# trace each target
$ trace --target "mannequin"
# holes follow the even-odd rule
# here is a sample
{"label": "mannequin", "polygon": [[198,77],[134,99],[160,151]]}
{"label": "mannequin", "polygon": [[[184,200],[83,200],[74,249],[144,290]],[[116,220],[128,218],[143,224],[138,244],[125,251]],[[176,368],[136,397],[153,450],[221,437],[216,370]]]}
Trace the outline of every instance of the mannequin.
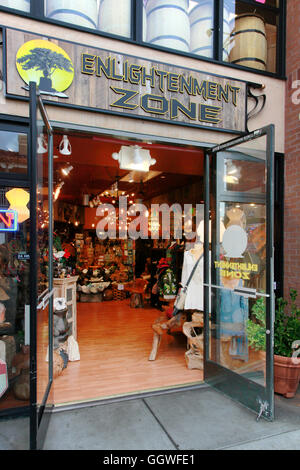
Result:
{"label": "mannequin", "polygon": [[197,235],[195,244],[189,251],[185,251],[183,265],[181,282],[182,286],[185,286],[196,262],[201,258],[190,282],[189,282],[184,308],[186,310],[198,310],[203,311],[203,284],[204,256],[203,258],[204,248],[203,244],[204,240],[204,221],[202,220],[197,228]]}

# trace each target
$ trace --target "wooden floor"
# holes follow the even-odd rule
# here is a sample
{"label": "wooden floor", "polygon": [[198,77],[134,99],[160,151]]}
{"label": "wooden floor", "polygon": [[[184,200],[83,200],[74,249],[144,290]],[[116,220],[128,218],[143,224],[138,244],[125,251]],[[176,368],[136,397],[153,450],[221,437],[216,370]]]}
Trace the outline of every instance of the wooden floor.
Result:
{"label": "wooden floor", "polygon": [[186,365],[184,354],[186,350],[186,337],[181,333],[163,336],[156,361],[148,361],[152,344],[153,332],[151,326],[153,321],[162,313],[149,307],[134,309],[129,307],[129,299],[121,301],[109,301],[98,303],[77,303],[78,331],[78,341],[81,357],[80,361],[70,362],[62,374],[54,380],[54,401],[56,405],[133,393],[199,382],[203,380],[202,370],[189,370]]}

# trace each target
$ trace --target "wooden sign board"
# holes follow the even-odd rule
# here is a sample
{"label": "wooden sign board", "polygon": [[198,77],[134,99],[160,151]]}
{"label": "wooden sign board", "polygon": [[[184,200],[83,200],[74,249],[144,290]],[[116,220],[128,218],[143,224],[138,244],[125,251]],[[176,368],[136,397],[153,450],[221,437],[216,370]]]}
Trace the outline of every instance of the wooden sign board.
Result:
{"label": "wooden sign board", "polygon": [[[236,132],[240,133],[246,131],[246,110],[247,92],[246,82],[185,68],[101,49],[13,29],[6,29],[6,89],[7,97],[28,97],[28,86],[21,77],[20,73],[28,77],[31,68],[32,75],[39,76],[36,80],[41,90],[46,85],[50,88],[43,98],[51,103],[143,119]],[[29,46],[38,42],[26,44],[30,41],[38,41],[51,49],[65,53],[64,65],[54,65],[52,70],[47,70],[37,55]],[[67,88],[59,90],[53,86],[54,78],[65,73]],[[21,52],[27,48],[27,54]]]}

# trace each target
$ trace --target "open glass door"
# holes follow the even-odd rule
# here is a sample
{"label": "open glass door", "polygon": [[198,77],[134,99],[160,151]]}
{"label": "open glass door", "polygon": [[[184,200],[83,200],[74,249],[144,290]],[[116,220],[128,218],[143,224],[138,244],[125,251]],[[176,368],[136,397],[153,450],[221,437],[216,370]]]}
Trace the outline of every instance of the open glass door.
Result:
{"label": "open glass door", "polygon": [[35,83],[30,82],[30,133],[31,195],[30,202],[31,224],[30,242],[31,252],[30,295],[30,335],[31,355],[30,384],[31,404],[30,449],[42,449],[43,441],[53,404],[52,393],[53,371],[53,256],[52,248],[53,244],[53,214],[52,205],[53,183],[52,179],[53,145],[52,129],[41,97]]}
{"label": "open glass door", "polygon": [[[204,284],[205,340],[204,378],[207,383],[267,419],[272,421],[274,413],[273,380],[273,334],[274,312],[273,253],[273,188],[274,126],[270,125],[246,135],[210,149],[206,155],[205,222],[205,263]],[[249,344],[250,340],[249,319],[264,326],[266,332],[260,338],[259,350],[252,349]]]}

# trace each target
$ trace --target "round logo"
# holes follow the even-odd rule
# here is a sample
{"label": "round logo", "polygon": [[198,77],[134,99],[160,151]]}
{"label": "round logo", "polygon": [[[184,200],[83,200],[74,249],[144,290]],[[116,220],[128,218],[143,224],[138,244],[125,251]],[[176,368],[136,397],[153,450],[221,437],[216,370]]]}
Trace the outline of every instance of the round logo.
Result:
{"label": "round logo", "polygon": [[223,235],[222,244],[225,251],[227,257],[234,258],[242,258],[242,256],[247,247],[248,239],[246,231],[241,227],[237,225],[230,225],[225,231]]}
{"label": "round logo", "polygon": [[27,85],[32,81],[36,82],[40,90],[46,92],[51,93],[62,92],[70,86],[74,77],[74,67],[70,58],[66,52],[62,48],[51,42],[46,40],[31,40],[22,45],[19,49],[16,56],[16,67],[21,77]]}

